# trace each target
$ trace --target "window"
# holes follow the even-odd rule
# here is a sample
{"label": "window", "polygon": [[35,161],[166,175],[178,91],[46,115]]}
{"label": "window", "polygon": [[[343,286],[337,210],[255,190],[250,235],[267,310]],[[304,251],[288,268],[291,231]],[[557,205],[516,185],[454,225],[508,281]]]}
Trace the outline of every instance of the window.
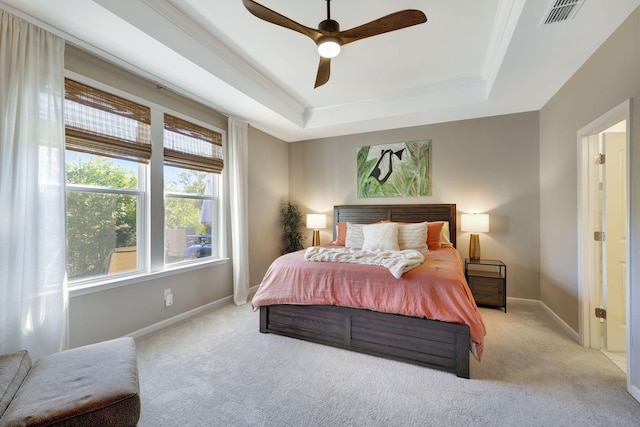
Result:
{"label": "window", "polygon": [[67,273],[70,281],[81,281],[107,275],[141,270],[141,252],[138,248],[139,230],[144,229],[143,210],[145,193],[142,184],[146,169],[143,164],[148,163],[151,153],[150,122],[151,113],[149,108],[66,78],[64,110],[66,145],[67,239]]}
{"label": "window", "polygon": [[218,216],[219,184],[219,175],[223,168],[222,151],[222,137],[219,133],[165,113],[163,138],[164,152],[165,223],[165,263],[169,264],[194,259],[218,257],[217,249],[220,241]]}
{"label": "window", "polygon": [[[156,215],[164,216],[164,261],[166,265],[187,264],[204,259],[217,259],[220,255],[220,220],[219,216],[220,176],[223,167],[222,134],[168,114],[156,123],[151,123],[151,108],[66,78],[65,85],[66,180],[67,204],[67,272],[71,286],[102,281],[113,276],[124,276],[146,272],[147,258],[153,256],[147,243],[149,234],[162,231],[150,229]],[[151,135],[153,126],[163,129],[163,155],[154,157],[163,161],[164,181],[151,182],[149,178],[152,147]],[[161,212],[148,212],[151,186],[164,186],[165,209]],[[155,270],[163,268],[157,251],[157,260],[150,259]]]}
{"label": "window", "polygon": [[70,282],[96,278],[101,276],[135,271],[139,270],[138,230],[143,223],[139,214],[143,205],[144,192],[140,188],[140,165],[136,162],[66,150],[67,192],[67,272]]}

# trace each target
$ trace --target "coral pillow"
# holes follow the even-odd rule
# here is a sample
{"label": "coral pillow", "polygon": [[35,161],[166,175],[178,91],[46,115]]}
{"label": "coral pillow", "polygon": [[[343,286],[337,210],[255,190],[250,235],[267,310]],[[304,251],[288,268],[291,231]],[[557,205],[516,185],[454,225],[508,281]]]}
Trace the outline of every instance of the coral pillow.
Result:
{"label": "coral pillow", "polygon": [[337,225],[337,238],[335,242],[336,245],[345,246],[346,240],[347,228],[347,224],[343,222],[338,222]]}
{"label": "coral pillow", "polygon": [[441,235],[444,224],[444,221],[437,221],[433,222],[428,222],[427,227],[428,227],[427,240],[427,245],[430,251],[431,250],[437,249],[441,247]]}

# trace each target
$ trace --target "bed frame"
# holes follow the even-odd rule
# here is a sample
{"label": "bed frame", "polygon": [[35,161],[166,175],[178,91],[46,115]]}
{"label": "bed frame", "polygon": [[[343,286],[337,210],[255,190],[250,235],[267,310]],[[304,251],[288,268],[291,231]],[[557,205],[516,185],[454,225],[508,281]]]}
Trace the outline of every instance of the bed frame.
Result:
{"label": "bed frame", "polygon": [[[440,321],[338,306],[271,305],[260,307],[260,333],[271,333],[383,357],[447,371],[464,378],[469,378],[470,331],[468,325]],[[456,204],[423,204],[419,205],[347,205],[334,207],[334,240],[338,222],[373,223],[384,220],[400,222],[449,221],[452,244],[456,246]]]}

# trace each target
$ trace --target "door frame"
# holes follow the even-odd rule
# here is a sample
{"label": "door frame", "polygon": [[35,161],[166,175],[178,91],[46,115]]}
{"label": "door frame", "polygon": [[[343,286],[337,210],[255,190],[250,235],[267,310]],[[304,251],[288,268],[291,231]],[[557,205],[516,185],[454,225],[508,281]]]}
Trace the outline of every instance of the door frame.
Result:
{"label": "door frame", "polygon": [[[611,126],[621,121],[626,120],[626,187],[625,195],[627,199],[625,216],[627,234],[630,234],[630,156],[631,120],[631,99],[627,100],[577,131],[578,157],[578,278],[580,286],[578,286],[579,296],[579,335],[583,346],[592,348],[590,325],[590,302],[594,292],[594,283],[590,268],[591,244],[593,238],[591,225],[589,219],[589,164],[592,160],[589,156],[588,138],[591,134],[599,134]],[[631,284],[630,275],[630,239],[628,235],[625,251],[628,262],[625,274],[627,298],[626,307],[626,317],[630,320],[631,307],[630,288]],[[631,349],[631,322],[627,322],[626,340],[627,352]],[[627,360],[627,386],[630,387],[630,358],[628,353]]]}

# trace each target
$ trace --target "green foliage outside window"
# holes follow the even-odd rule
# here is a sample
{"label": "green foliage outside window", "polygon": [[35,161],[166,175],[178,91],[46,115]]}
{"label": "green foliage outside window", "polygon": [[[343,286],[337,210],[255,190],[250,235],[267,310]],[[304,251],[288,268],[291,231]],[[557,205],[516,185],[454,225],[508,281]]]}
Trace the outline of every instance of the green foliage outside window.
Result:
{"label": "green foliage outside window", "polygon": [[[69,155],[66,165],[66,183],[81,186],[91,189],[69,187],[67,193],[67,272],[69,280],[77,280],[105,275],[111,254],[115,248],[138,247],[137,218],[138,195],[132,194],[122,194],[129,190],[138,190],[137,162],[125,162],[101,156]],[[197,198],[165,197],[165,229],[188,228],[195,234],[211,234],[211,224],[200,223],[203,200]],[[172,168],[168,175],[165,191],[170,193],[203,195],[205,192],[207,173]],[[107,188],[112,191],[100,191]],[[123,190],[120,194],[117,190]]]}
{"label": "green foliage outside window", "polygon": [[[75,279],[105,274],[110,252],[117,247],[137,246],[137,196],[95,192],[67,191],[67,271],[69,279]],[[131,170],[114,165],[111,160],[98,157],[93,157],[86,161],[66,162],[67,183],[99,187],[133,189],[137,188],[137,178]]]}
{"label": "green foliage outside window", "polygon": [[[203,201],[198,199],[173,198],[169,197],[165,199],[165,229],[171,229],[183,227],[186,225],[192,226],[196,234],[204,234],[210,232],[210,225],[200,223],[200,217]],[[182,170],[176,174],[166,182],[165,191],[170,193],[205,194],[206,178],[207,173],[187,170]]]}

